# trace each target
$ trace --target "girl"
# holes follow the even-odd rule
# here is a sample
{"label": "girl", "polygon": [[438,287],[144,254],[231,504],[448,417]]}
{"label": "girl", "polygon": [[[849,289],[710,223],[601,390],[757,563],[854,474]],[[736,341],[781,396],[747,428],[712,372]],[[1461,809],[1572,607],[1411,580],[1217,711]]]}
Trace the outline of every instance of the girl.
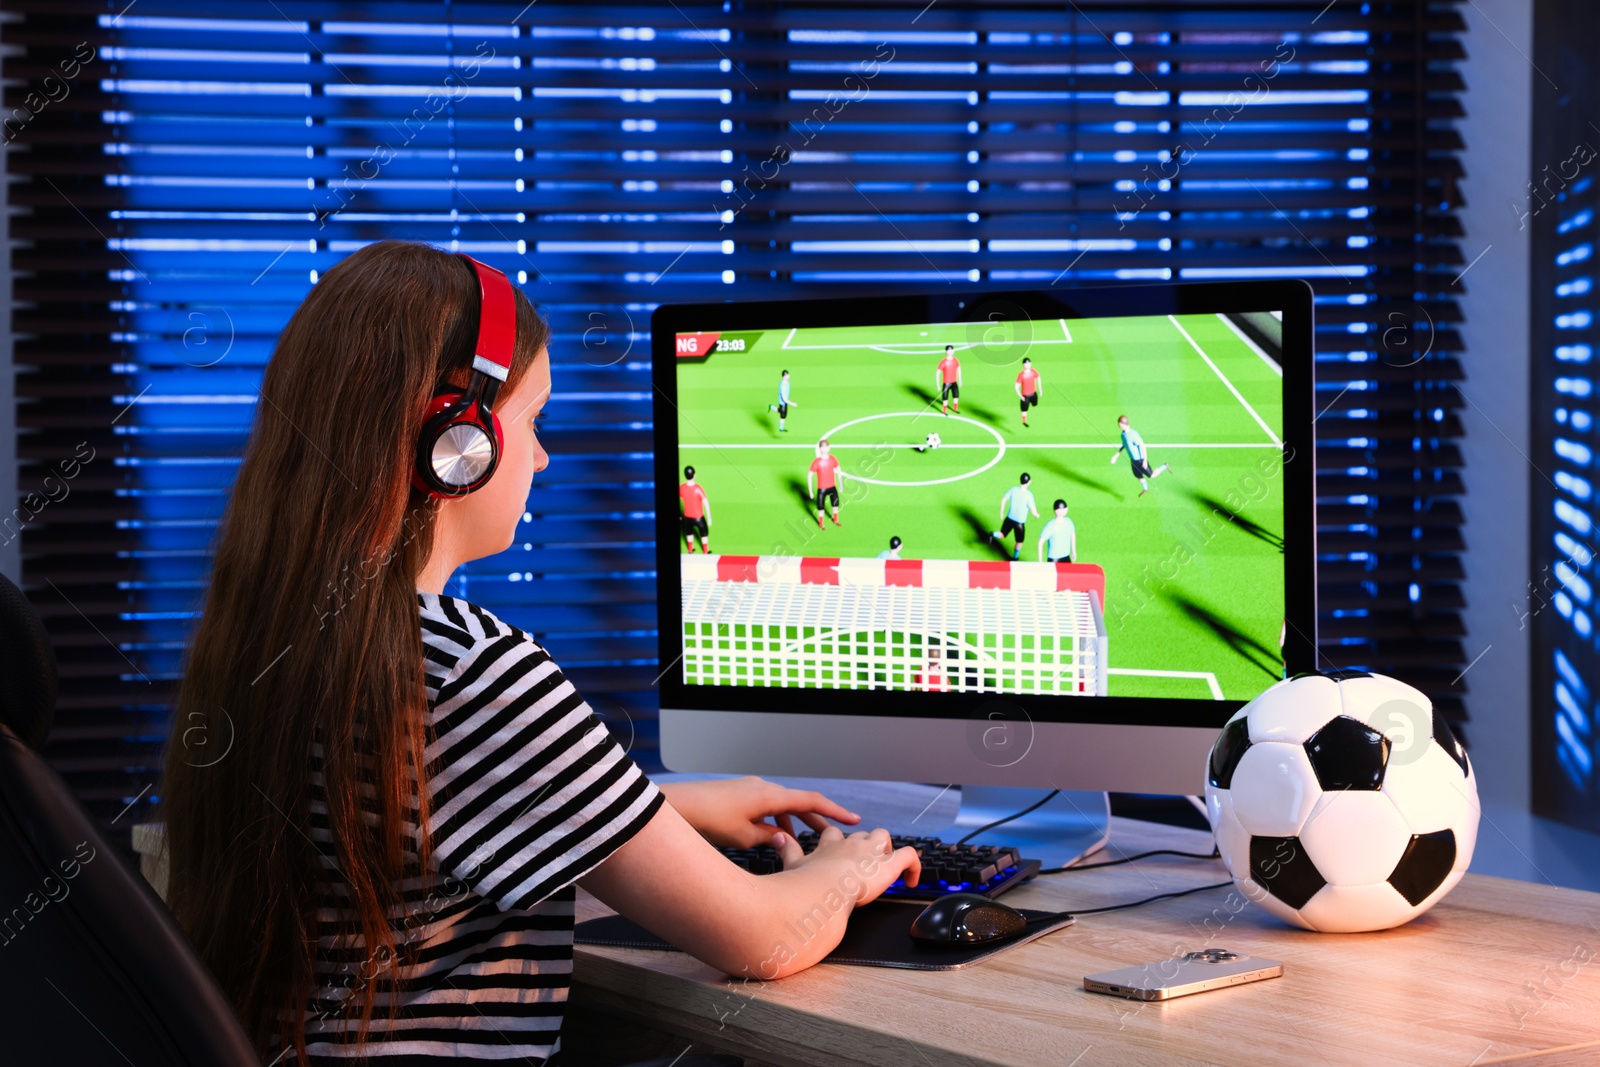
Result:
{"label": "girl", "polygon": [[[920,871],[913,849],[893,850],[885,830],[844,834],[825,820],[860,821],[827,798],[750,778],[658,786],[647,780],[529,635],[443,589],[459,564],[506,550],[522,517],[532,477],[549,463],[535,430],[552,388],[547,325],[519,290],[514,293],[515,336],[509,372],[494,403],[504,443],[490,480],[470,495],[433,500],[413,483],[423,413],[441,387],[464,388],[473,371],[481,297],[472,263],[426,246],[386,240],[348,256],[318,283],[284,329],[263,378],[255,425],[219,532],[210,587],[189,651],[166,766],[164,807],[170,868],[168,902],[269,1062],[426,1064],[467,1058],[549,1063],[556,1051],[571,965],[575,885],[729,975],[778,978],[812,965],[838,944],[850,909]],[[732,865],[714,847],[764,843],[779,849],[785,871],[757,878]],[[228,729],[233,742],[225,758],[193,759],[192,746]],[[819,847],[806,856],[793,838],[793,817],[822,832]]]}

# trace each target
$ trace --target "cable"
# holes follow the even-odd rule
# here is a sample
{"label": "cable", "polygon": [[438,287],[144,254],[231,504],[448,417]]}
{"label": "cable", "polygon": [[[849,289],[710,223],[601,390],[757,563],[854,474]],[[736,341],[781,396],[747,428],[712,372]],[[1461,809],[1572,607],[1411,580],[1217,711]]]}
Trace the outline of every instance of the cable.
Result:
{"label": "cable", "polygon": [[[1060,912],[1032,921],[1039,922],[1050,922],[1069,917],[1128,909],[1163,900],[1176,898],[1232,886],[1234,882],[1230,881],[1155,895],[1138,901],[1090,909]],[[1092,864],[1042,869],[1038,874],[1053,874],[1116,866],[1159,855],[1168,855],[1204,860],[1220,858],[1220,848],[1214,847],[1212,851],[1204,854],[1170,849],[1157,849],[1117,859]],[[961,845],[988,831],[1033,812],[1055,798],[1061,791],[1057,788],[1026,808],[982,826],[959,839],[955,844]]]}
{"label": "cable", "polygon": [[965,844],[973,838],[992,829],[1030,813],[1047,803],[1060,793],[1060,789],[1054,789],[1041,799],[1028,807],[978,828],[960,839],[954,844],[959,845]]}
{"label": "cable", "polygon": [[1047,924],[1073,917],[1128,909],[1167,899],[1171,899],[1233,886],[1234,882],[1230,881],[1159,894],[1136,901],[1090,909],[1060,911],[1028,920],[1030,924]]}
{"label": "cable", "polygon": [[1038,873],[1042,875],[1089,870],[1120,865],[1158,855],[1172,855],[1187,858],[1206,860],[1220,858],[1220,849],[1214,848],[1212,852],[1204,854],[1168,849],[1156,849],[1118,859],[1083,865],[1068,865],[1060,867],[1042,869]]}
{"label": "cable", "polygon": [[1166,899],[1181,897],[1197,893],[1234,886],[1234,881],[1229,881],[1178,891],[1160,894],[1133,902],[1091,909],[1084,909],[1069,913],[1075,915],[1083,915],[1107,912],[1131,908]]}

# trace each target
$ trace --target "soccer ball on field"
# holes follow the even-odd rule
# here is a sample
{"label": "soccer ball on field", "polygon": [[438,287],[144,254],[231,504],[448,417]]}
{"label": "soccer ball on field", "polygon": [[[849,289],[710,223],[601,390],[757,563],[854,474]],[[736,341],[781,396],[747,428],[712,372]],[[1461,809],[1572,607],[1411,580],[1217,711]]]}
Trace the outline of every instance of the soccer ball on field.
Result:
{"label": "soccer ball on field", "polygon": [[1220,853],[1242,893],[1291,925],[1324,932],[1372,931],[1398,926],[1425,912],[1455,886],[1470,864],[1480,815],[1475,775],[1465,751],[1424,693],[1392,678],[1353,670],[1300,675],[1277,683],[1237,712],[1223,729],[1210,754],[1205,792],[1208,816]]}

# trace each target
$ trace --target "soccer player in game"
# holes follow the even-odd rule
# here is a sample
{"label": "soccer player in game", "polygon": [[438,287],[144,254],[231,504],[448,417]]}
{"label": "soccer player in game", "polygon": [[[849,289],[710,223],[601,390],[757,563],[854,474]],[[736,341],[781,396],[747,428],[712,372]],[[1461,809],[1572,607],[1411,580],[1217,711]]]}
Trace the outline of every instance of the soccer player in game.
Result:
{"label": "soccer player in game", "polygon": [[913,446],[914,450],[921,453],[937,449],[942,444],[942,440],[940,436],[937,432],[929,432],[923,445],[919,446]]}
{"label": "soccer player in game", "polygon": [[912,689],[924,691],[948,691],[949,687],[942,674],[941,651],[938,646],[929,644],[925,652],[925,663],[921,671],[914,671],[912,675]]}
{"label": "soccer player in game", "polygon": [[1141,485],[1140,497],[1150,490],[1148,479],[1153,479],[1172,469],[1169,464],[1163,464],[1153,472],[1149,464],[1147,450],[1142,436],[1132,428],[1128,416],[1124,415],[1119,416],[1117,423],[1120,433],[1122,442],[1109,461],[1114,464],[1124,449],[1128,452],[1134,475]]}
{"label": "soccer player in game", "polygon": [[897,560],[901,559],[900,552],[902,541],[898,536],[892,536],[889,544],[889,548],[879,553],[877,558],[882,559],[890,559]]}
{"label": "soccer player in game", "polygon": [[1019,485],[1009,488],[1002,500],[1002,524],[1000,529],[992,532],[992,540],[1003,547],[1003,541],[1006,535],[1014,531],[1015,537],[1012,561],[1020,560],[1020,552],[1026,536],[1026,521],[1030,513],[1035,517],[1039,517],[1032,491],[1028,488],[1032,477],[1025,472],[1020,475]]}
{"label": "soccer player in game", "polygon": [[959,395],[961,379],[960,363],[956,356],[952,345],[945,345],[945,356],[938,365],[936,373],[936,382],[940,387],[940,396],[943,414],[948,415],[952,404],[956,413],[959,414]]}
{"label": "soccer player in game", "polygon": [[808,469],[807,480],[808,495],[813,495],[819,529],[826,529],[823,522],[824,508],[824,497],[828,498],[832,508],[832,521],[837,526],[842,526],[839,516],[839,497],[838,484],[845,476],[837,459],[830,454],[830,446],[827,439],[822,439],[818,444],[816,457]]}
{"label": "soccer player in game", "polygon": [[1056,499],[1053,505],[1055,516],[1041,531],[1038,554],[1041,562],[1075,562],[1076,546],[1075,524],[1068,516],[1068,505],[1064,500]]}
{"label": "soccer player in game", "polygon": [[782,371],[778,391],[778,401],[774,404],[769,404],[769,411],[776,411],[779,415],[779,432],[786,432],[785,421],[789,406],[799,406],[790,398],[790,372],[786,369]]}
{"label": "soccer player in game", "polygon": [[1020,401],[1021,409],[1021,420],[1024,427],[1028,426],[1028,408],[1037,406],[1041,375],[1033,368],[1031,359],[1025,357],[1022,362],[1022,369],[1016,378],[1015,389]]}
{"label": "soccer player in game", "polygon": [[698,533],[704,553],[709,554],[709,529],[711,522],[711,508],[708,497],[703,488],[695,479],[695,468],[687,465],[684,469],[685,482],[681,484],[679,492],[682,509],[681,529],[690,555],[696,551],[694,537]]}

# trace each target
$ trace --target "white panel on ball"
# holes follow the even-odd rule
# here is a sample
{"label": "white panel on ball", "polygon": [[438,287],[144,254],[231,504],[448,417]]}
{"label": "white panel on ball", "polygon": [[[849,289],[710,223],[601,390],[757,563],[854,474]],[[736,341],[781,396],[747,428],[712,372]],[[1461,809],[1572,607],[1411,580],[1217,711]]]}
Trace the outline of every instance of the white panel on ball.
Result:
{"label": "white panel on ball", "polygon": [[1386,882],[1380,881],[1375,884],[1359,885],[1326,885],[1300,909],[1300,915],[1306,925],[1321,932],[1338,933],[1388,929],[1410,920],[1426,909],[1411,904]]}
{"label": "white panel on ball", "polygon": [[1236,817],[1230,792],[1217,789],[1208,785],[1206,789],[1207,812],[1209,821],[1218,844],[1218,848],[1231,874],[1235,879],[1248,878],[1249,835]]}
{"label": "white panel on ball", "polygon": [[1411,686],[1392,678],[1373,676],[1348,678],[1338,683],[1344,714],[1376,728],[1388,735],[1391,730],[1401,730],[1409,726],[1416,730],[1416,723],[1405,724],[1386,722],[1387,716],[1377,715],[1380,710],[1388,712],[1394,709],[1389,706],[1398,701],[1415,709],[1403,718],[1420,720],[1419,736],[1423,738],[1431,736],[1431,702],[1426,695]]}
{"label": "white panel on ball", "polygon": [[1304,748],[1299,744],[1268,742],[1249,746],[1233,773],[1231,790],[1235,815],[1251,835],[1272,837],[1292,837],[1298,833],[1320,794],[1320,787]]}
{"label": "white panel on ball", "polygon": [[1381,790],[1389,796],[1414,833],[1428,833],[1460,825],[1471,805],[1467,779],[1454,759],[1430,739],[1428,745],[1420,757],[1408,763],[1401,763],[1393,752]]}
{"label": "white panel on ball", "polygon": [[1246,899],[1259,906],[1278,919],[1296,926],[1309,927],[1300,917],[1297,911],[1269,893],[1258,883],[1249,879],[1240,880],[1236,879],[1236,883]]}
{"label": "white panel on ball", "polygon": [[1299,744],[1304,742],[1331,717],[1338,714],[1341,705],[1338,687],[1332,680],[1318,676],[1309,676],[1275,683],[1246,706],[1249,718],[1249,736],[1253,743],[1272,741]]}
{"label": "white panel on ball", "polygon": [[1319,873],[1331,885],[1351,886],[1382,882],[1390,875],[1410,841],[1412,831],[1388,797],[1377,791],[1342,790],[1321,795],[1300,834],[1300,840]]}

